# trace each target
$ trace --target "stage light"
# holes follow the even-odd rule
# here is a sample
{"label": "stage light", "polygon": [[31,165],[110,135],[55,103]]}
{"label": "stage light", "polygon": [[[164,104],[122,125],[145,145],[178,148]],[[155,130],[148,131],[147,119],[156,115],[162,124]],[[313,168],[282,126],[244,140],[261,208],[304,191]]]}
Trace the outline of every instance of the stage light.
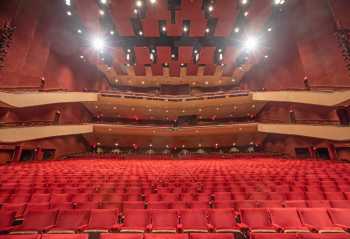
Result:
{"label": "stage light", "polygon": [[254,51],[258,46],[258,42],[257,38],[250,36],[252,37],[249,37],[245,40],[244,45],[245,46],[243,46],[245,50],[250,51]]}
{"label": "stage light", "polygon": [[95,50],[100,51],[102,51],[104,49],[105,45],[105,43],[103,39],[99,37],[94,37],[92,40],[92,46]]}
{"label": "stage light", "polygon": [[140,30],[138,34],[141,36],[143,35],[143,32],[141,31]]}
{"label": "stage light", "polygon": [[237,26],[234,30],[235,33],[238,33],[240,30]]}
{"label": "stage light", "polygon": [[78,29],[77,32],[78,34],[82,34],[82,30],[80,29]]}
{"label": "stage light", "polygon": [[244,15],[246,18],[249,14],[249,12],[247,11],[246,12],[245,10]]}
{"label": "stage light", "polygon": [[210,12],[212,12],[214,9],[213,5],[209,5],[208,10]]}
{"label": "stage light", "polygon": [[208,33],[210,32],[210,28],[206,28],[205,32],[206,30],[206,33]]}
{"label": "stage light", "polygon": [[154,4],[158,1],[154,0],[150,0],[151,5],[152,4]]}
{"label": "stage light", "polygon": [[274,0],[274,4],[277,5],[282,5],[287,1],[283,0]]}
{"label": "stage light", "polygon": [[272,30],[272,28],[270,27],[266,30],[269,32],[273,31]]}
{"label": "stage light", "polygon": [[102,10],[99,10],[100,17],[101,16],[102,16],[106,13]]}
{"label": "stage light", "polygon": [[136,6],[140,8],[140,6],[141,8],[143,4],[141,0],[137,0],[139,1],[136,1]]}
{"label": "stage light", "polygon": [[84,56],[82,55],[79,57],[82,59],[84,59]]}
{"label": "stage light", "polygon": [[248,2],[248,0],[242,0],[241,3],[242,5],[246,5]]}
{"label": "stage light", "polygon": [[183,29],[184,32],[187,32],[188,31],[188,27],[186,26],[184,26]]}
{"label": "stage light", "polygon": [[164,26],[162,26],[162,31],[165,32],[166,32],[166,27]]}
{"label": "stage light", "polygon": [[110,35],[114,35],[115,33],[112,29],[110,32]]}
{"label": "stage light", "polygon": [[65,0],[65,3],[67,6],[71,6],[71,1],[69,0]]}
{"label": "stage light", "polygon": [[71,17],[72,13],[71,11],[67,11],[66,13],[69,17],[70,15]]}
{"label": "stage light", "polygon": [[107,4],[107,0],[101,0],[99,1],[103,4]]}

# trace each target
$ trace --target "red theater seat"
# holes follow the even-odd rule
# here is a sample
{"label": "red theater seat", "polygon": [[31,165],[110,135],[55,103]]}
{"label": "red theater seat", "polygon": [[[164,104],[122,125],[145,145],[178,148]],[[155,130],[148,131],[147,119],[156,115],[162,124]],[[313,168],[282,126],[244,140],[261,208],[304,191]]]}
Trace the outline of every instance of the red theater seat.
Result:
{"label": "red theater seat", "polygon": [[259,208],[281,208],[283,207],[282,202],[283,201],[269,200],[264,200],[262,201],[258,201],[257,204]]}
{"label": "red theater seat", "polygon": [[152,223],[151,228],[152,232],[163,232],[161,233],[168,232],[177,232],[179,223],[179,219],[178,214],[176,210],[152,210],[148,212]]}
{"label": "red theater seat", "polygon": [[214,200],[217,201],[225,201],[232,200],[232,196],[231,192],[217,192],[213,194]]}
{"label": "red theater seat", "polygon": [[123,214],[123,222],[119,227],[121,232],[144,232],[149,230],[149,225],[150,223],[149,216],[146,210],[125,210]]}
{"label": "red theater seat", "polygon": [[331,219],[328,214],[327,209],[312,208],[306,208],[302,209],[298,209],[299,214],[302,222],[305,226],[312,230],[317,231],[321,233],[335,233],[344,232],[344,231],[341,227],[335,226],[331,220]]}
{"label": "red theater seat", "polygon": [[349,234],[343,233],[334,233],[324,234],[312,233],[309,233],[305,234],[299,234],[297,235],[297,239],[350,239]]}
{"label": "red theater seat", "polygon": [[9,231],[14,227],[12,226],[15,218],[15,212],[11,212],[7,211],[8,212],[0,212],[0,233],[3,232],[7,232]]}
{"label": "red theater seat", "polygon": [[236,219],[236,215],[234,210],[232,209],[212,209],[214,210],[209,210],[209,220],[215,232],[240,232],[240,228],[237,226]]}
{"label": "red theater seat", "polygon": [[31,203],[48,203],[50,200],[51,195],[49,194],[42,194],[36,193],[34,194],[33,194],[30,200]]}
{"label": "red theater seat", "polygon": [[233,208],[235,207],[234,202],[236,201],[215,201],[213,205],[216,208]]}
{"label": "red theater seat", "polygon": [[190,239],[235,239],[234,234],[230,233],[197,233],[190,233]]}
{"label": "red theater seat", "polygon": [[121,211],[122,207],[123,204],[120,202],[102,202],[101,204],[101,208],[104,209],[119,209],[117,210]]}
{"label": "red theater seat", "polygon": [[23,232],[44,232],[50,230],[55,224],[57,214],[57,210],[34,210],[32,211],[27,211],[24,217],[22,225],[17,226],[14,230],[14,231]]}
{"label": "red theater seat", "polygon": [[147,209],[169,209],[170,207],[170,203],[166,202],[150,202],[148,203],[147,204]]}
{"label": "red theater seat", "polygon": [[118,217],[119,213],[118,210],[108,209],[96,209],[90,211],[90,217],[87,226],[85,227],[85,231],[88,232],[107,232],[112,229],[117,227],[118,221]]}
{"label": "red theater seat", "polygon": [[341,192],[326,192],[324,193],[327,200],[345,200],[344,194]]}
{"label": "red theater seat", "polygon": [[332,200],[331,202],[330,200],[331,207],[334,208],[350,208],[350,200]]}
{"label": "red theater seat", "polygon": [[31,234],[33,235],[0,235],[0,239],[40,239],[42,238],[41,235],[35,234]]}
{"label": "red theater seat", "polygon": [[237,211],[241,209],[248,208],[256,208],[257,206],[257,201],[247,200],[243,200],[245,201],[239,200],[241,201],[235,201],[234,203],[234,207]]}
{"label": "red theater seat", "polygon": [[284,203],[285,207],[289,207],[302,208],[307,208],[308,206],[306,201],[304,200],[296,200],[292,201],[285,201]]}
{"label": "red theater seat", "polygon": [[103,233],[101,234],[100,235],[100,239],[143,239],[143,234],[139,233],[114,233],[106,234],[108,233]]}
{"label": "red theater seat", "polygon": [[331,206],[330,202],[326,200],[310,200],[306,202],[308,207],[311,208],[330,208]]}
{"label": "red theater seat", "polygon": [[20,203],[14,204],[10,203],[6,203],[1,206],[0,212],[14,212],[16,218],[22,218],[23,216],[24,210],[25,212],[26,204],[24,203]]}
{"label": "red theater seat", "polygon": [[89,237],[89,235],[87,234],[43,234],[41,238],[42,239],[88,239]]}
{"label": "red theater seat", "polygon": [[328,211],[332,221],[334,225],[335,225],[344,229],[345,230],[350,230],[350,209],[329,209]]}
{"label": "red theater seat", "polygon": [[189,235],[184,233],[164,233],[160,234],[152,233],[145,233],[144,235],[144,239],[189,239]]}
{"label": "red theater seat", "polygon": [[77,231],[81,231],[82,230],[87,226],[90,214],[91,213],[87,210],[81,210],[75,209],[77,210],[60,210],[58,213],[55,225],[49,232],[52,233],[73,233]]}
{"label": "red theater seat", "polygon": [[241,227],[249,230],[252,232],[276,232],[276,227],[273,226],[268,212],[266,209],[256,208],[251,208],[249,209],[241,209],[240,211],[241,223]]}
{"label": "red theater seat", "polygon": [[297,234],[287,233],[251,233],[251,238],[249,239],[300,239]]}
{"label": "red theater seat", "polygon": [[273,225],[287,233],[292,233],[309,232],[308,228],[304,226],[300,220],[297,210],[294,208],[272,208],[274,209],[269,209],[269,212],[271,217],[271,221]]}
{"label": "red theater seat", "polygon": [[187,210],[180,210],[180,217],[181,229],[185,232],[208,232],[210,228],[208,221],[206,210],[196,209]]}
{"label": "red theater seat", "polygon": [[136,201],[132,202],[126,201],[127,202],[123,202],[123,210],[134,209],[145,209],[145,203],[143,202]]}

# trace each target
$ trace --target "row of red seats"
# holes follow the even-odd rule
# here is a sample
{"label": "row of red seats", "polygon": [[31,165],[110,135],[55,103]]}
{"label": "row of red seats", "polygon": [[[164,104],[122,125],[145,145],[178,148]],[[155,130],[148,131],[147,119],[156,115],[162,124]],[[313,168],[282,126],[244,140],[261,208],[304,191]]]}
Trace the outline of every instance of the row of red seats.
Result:
{"label": "row of red seats", "polygon": [[305,201],[301,200],[289,201],[275,201],[271,200],[265,201],[243,200],[239,201],[223,201],[212,203],[207,201],[195,202],[152,202],[148,203],[138,202],[88,202],[66,203],[21,203],[13,204],[9,203],[0,205],[0,212],[5,211],[12,211],[16,212],[16,217],[21,218],[26,211],[33,210],[65,209],[117,209],[121,211],[132,209],[204,209],[215,208],[219,209],[230,208],[236,211],[246,208],[293,208],[346,208],[350,209],[350,200],[343,200],[327,201],[323,200],[319,201]]}
{"label": "row of red seats", "polygon": [[282,232],[286,233],[305,232],[332,233],[344,233],[350,229],[350,209],[332,209],[316,208],[312,209],[280,208],[261,208],[257,209],[240,209],[238,216],[235,211],[230,209],[211,209],[207,210],[201,209],[177,210],[127,210],[120,214],[118,210],[108,209],[86,210],[32,210],[27,212],[24,216],[22,224],[13,227],[14,218],[14,214],[10,212],[0,214],[1,222],[0,231],[15,233],[27,233],[48,232],[55,233],[100,232],[106,232],[110,231],[123,232],[221,232],[244,233],[245,231],[254,232]]}
{"label": "row of red seats", "polygon": [[164,201],[210,201],[247,200],[324,200],[350,200],[350,192],[308,192],[304,193],[300,192],[286,193],[270,193],[266,192],[250,193],[241,193],[219,192],[221,193],[207,194],[203,193],[199,194],[193,194],[189,193],[185,194],[174,194],[170,193],[141,195],[139,194],[118,194],[114,193],[104,194],[97,193],[93,194],[87,193],[76,193],[78,194],[61,193],[43,194],[39,193],[29,194],[30,193],[8,194],[4,193],[0,194],[0,203],[46,203],[50,202],[54,203],[61,202],[108,202],[131,201],[143,201],[147,202]]}
{"label": "row of red seats", "polygon": [[[125,233],[121,234],[103,233],[96,237],[96,239],[233,239],[236,237],[232,234],[228,233],[180,233],[176,234],[162,233],[163,234],[147,233],[142,234],[140,233]],[[251,233],[251,239],[349,239],[349,234],[344,234],[340,233],[334,234],[302,233],[297,233],[299,234],[291,233],[287,234],[275,233]],[[86,234],[33,234],[29,235],[0,235],[0,239],[88,239],[90,235]]]}
{"label": "row of red seats", "polygon": [[228,192],[236,193],[243,192],[249,193],[260,192],[285,192],[283,193],[296,192],[342,192],[350,191],[350,184],[334,186],[329,186],[331,185],[321,187],[319,186],[300,186],[282,185],[274,186],[258,185],[246,187],[237,185],[236,187],[231,187],[227,185],[222,187],[196,187],[190,186],[186,187],[180,186],[175,188],[173,187],[161,187],[155,188],[151,187],[147,188],[143,187],[115,187],[107,184],[98,186],[90,185],[89,186],[81,184],[81,186],[74,186],[48,185],[41,187],[24,187],[21,185],[8,187],[0,186],[0,192],[3,193],[64,193],[62,192],[71,193],[104,193],[137,194],[164,193],[175,193],[179,194],[184,193],[205,193]]}

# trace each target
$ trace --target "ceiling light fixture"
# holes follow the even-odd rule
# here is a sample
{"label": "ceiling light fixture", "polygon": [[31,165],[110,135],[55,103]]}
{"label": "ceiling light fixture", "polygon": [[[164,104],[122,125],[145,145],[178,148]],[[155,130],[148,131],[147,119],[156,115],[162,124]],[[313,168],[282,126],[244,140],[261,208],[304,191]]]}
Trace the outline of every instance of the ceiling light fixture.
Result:
{"label": "ceiling light fixture", "polygon": [[248,2],[248,0],[242,0],[241,3],[242,5],[246,5]]}
{"label": "ceiling light fixture", "polygon": [[186,26],[184,26],[183,29],[184,32],[187,32],[188,31],[188,27]]}
{"label": "ceiling light fixture", "polygon": [[67,6],[71,6],[71,1],[69,0],[65,0],[65,3]]}
{"label": "ceiling light fixture", "polygon": [[115,33],[112,29],[110,32],[110,35],[114,35]]}
{"label": "ceiling light fixture", "polygon": [[95,50],[100,51],[102,51],[104,49],[105,45],[105,43],[103,39],[99,37],[94,37],[92,40],[92,46]]}
{"label": "ceiling light fixture", "polygon": [[251,36],[247,38],[244,43],[244,46],[243,46],[245,50],[250,52],[251,51],[255,51],[258,46],[258,39],[252,36]]}
{"label": "ceiling light fixture", "polygon": [[103,4],[107,4],[107,0],[101,0],[99,1]]}
{"label": "ceiling light fixture", "polygon": [[143,4],[141,0],[137,0],[136,2],[136,6],[139,8],[142,7]]}
{"label": "ceiling light fixture", "polygon": [[162,26],[162,31],[165,32],[166,32],[167,28],[166,30],[166,26]]}
{"label": "ceiling light fixture", "polygon": [[70,15],[71,17],[72,13],[71,11],[67,11],[66,13],[69,17]]}
{"label": "ceiling light fixture", "polygon": [[105,12],[104,11],[100,9],[99,12],[100,16],[106,15],[105,14]]}
{"label": "ceiling light fixture", "polygon": [[213,5],[209,5],[208,10],[210,12],[212,12],[214,9]]}
{"label": "ceiling light fixture", "polygon": [[235,33],[238,33],[240,30],[240,28],[236,27],[234,30]]}
{"label": "ceiling light fixture", "polygon": [[150,0],[151,5],[152,4],[154,4],[158,1],[154,0]]}
{"label": "ceiling light fixture", "polygon": [[78,34],[82,34],[82,30],[80,29],[78,29],[77,32]]}
{"label": "ceiling light fixture", "polygon": [[244,15],[246,18],[249,14],[249,12],[247,11],[246,12],[245,10]]}

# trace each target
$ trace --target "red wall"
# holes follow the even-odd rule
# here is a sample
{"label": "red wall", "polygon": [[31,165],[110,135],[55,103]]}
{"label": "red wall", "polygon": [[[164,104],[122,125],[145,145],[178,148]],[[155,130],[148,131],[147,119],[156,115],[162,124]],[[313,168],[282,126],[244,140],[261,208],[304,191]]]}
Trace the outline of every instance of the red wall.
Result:
{"label": "red wall", "polygon": [[13,87],[39,87],[41,77],[45,77],[46,81],[46,88],[74,90],[81,90],[85,88],[92,90],[101,90],[110,88],[107,82],[94,66],[81,61],[79,52],[81,46],[78,37],[70,30],[72,27],[64,14],[62,7],[63,3],[57,1],[35,0],[13,0],[0,2],[0,20],[6,20],[11,21],[16,28],[5,62],[5,68],[0,71],[0,88]]}

